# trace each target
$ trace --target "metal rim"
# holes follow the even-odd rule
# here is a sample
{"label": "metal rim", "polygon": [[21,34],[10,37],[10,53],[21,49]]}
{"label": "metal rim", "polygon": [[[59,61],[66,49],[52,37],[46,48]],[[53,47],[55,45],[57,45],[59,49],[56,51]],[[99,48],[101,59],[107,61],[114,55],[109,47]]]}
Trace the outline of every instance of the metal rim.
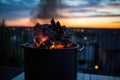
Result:
{"label": "metal rim", "polygon": [[77,49],[77,51],[79,51],[83,50],[84,46],[80,47],[79,44],[74,44],[76,43],[71,44],[74,45],[70,48],[66,48],[56,49],[48,49],[36,48],[28,46],[26,46],[30,44],[29,43],[25,43],[19,46],[22,46],[20,47],[32,49],[43,50],[64,50],[73,49]]}

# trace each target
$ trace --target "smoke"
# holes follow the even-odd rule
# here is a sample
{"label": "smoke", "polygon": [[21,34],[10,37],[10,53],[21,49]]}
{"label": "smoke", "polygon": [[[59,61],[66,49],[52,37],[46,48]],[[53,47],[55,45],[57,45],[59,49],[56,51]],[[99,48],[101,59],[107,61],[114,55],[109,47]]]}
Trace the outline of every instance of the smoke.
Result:
{"label": "smoke", "polygon": [[34,19],[45,19],[56,18],[60,18],[60,14],[58,12],[60,1],[61,0],[40,0],[38,5],[37,9],[32,11],[33,20]]}

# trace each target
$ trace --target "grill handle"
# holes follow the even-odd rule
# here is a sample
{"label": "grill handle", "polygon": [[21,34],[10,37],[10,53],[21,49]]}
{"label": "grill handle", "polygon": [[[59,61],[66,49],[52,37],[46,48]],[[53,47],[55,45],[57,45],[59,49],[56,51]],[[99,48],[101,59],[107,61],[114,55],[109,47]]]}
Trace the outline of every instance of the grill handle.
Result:
{"label": "grill handle", "polygon": [[83,44],[81,47],[79,45],[79,49],[78,47],[77,52],[81,52],[84,48],[84,46]]}
{"label": "grill handle", "polygon": [[28,43],[23,43],[25,44],[21,44],[20,47],[24,48]]}

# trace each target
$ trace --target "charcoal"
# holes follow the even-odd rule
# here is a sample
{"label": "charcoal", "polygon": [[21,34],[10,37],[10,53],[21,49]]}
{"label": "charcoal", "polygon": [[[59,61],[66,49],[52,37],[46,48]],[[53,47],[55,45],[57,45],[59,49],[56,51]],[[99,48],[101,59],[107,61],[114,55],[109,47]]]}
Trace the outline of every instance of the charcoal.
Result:
{"label": "charcoal", "polygon": [[58,29],[62,28],[61,27],[59,20],[56,24],[56,28]]}
{"label": "charcoal", "polygon": [[55,34],[55,39],[57,40],[61,40],[61,38],[60,34]]}
{"label": "charcoal", "polygon": [[54,32],[53,30],[49,29],[48,29],[45,34],[46,35],[50,38],[53,38],[55,33]]}
{"label": "charcoal", "polygon": [[42,27],[42,31],[44,35],[45,33],[48,28],[48,24],[44,24]]}
{"label": "charcoal", "polygon": [[66,31],[68,29],[64,26],[63,26],[60,28],[64,31]]}
{"label": "charcoal", "polygon": [[38,43],[40,43],[40,39],[39,38],[35,38],[35,41]]}
{"label": "charcoal", "polygon": [[[66,26],[61,26],[60,22],[58,21],[55,23],[54,19],[52,18],[50,22],[52,23],[50,24],[44,24],[42,25],[38,23],[36,25],[34,28],[34,36],[36,37],[40,35],[38,34],[42,34],[44,36],[48,37],[48,40],[45,41],[41,44],[40,44],[39,48],[44,48],[49,49],[52,44],[51,42],[55,42],[54,43],[59,45],[59,43],[63,43],[66,48],[67,46],[67,45],[71,43],[69,35],[66,36],[65,31],[67,30]],[[37,43],[40,43],[40,39],[38,38],[35,39]]]}
{"label": "charcoal", "polygon": [[35,28],[39,26],[41,26],[39,25],[41,24],[37,23],[34,28]]}
{"label": "charcoal", "polygon": [[64,39],[63,38],[62,43],[66,45],[70,43],[70,40],[66,39]]}
{"label": "charcoal", "polygon": [[36,43],[35,45],[34,41],[30,42],[29,43],[31,44],[26,44],[26,46],[32,47],[36,47]]}
{"label": "charcoal", "polygon": [[55,22],[53,17],[51,20],[51,24],[54,26],[55,26]]}
{"label": "charcoal", "polygon": [[48,47],[50,47],[52,44],[50,40],[47,40],[43,43]]}
{"label": "charcoal", "polygon": [[70,36],[64,36],[64,39],[70,39]]}
{"label": "charcoal", "polygon": [[48,26],[48,29],[52,29],[53,27],[50,23]]}
{"label": "charcoal", "polygon": [[32,47],[36,47],[36,43],[35,45],[34,43]]}
{"label": "charcoal", "polygon": [[60,35],[61,41],[64,37],[64,33],[61,33]]}
{"label": "charcoal", "polygon": [[52,38],[54,37],[54,32],[52,30],[49,34],[49,37]]}
{"label": "charcoal", "polygon": [[37,23],[34,28],[34,31],[36,29],[40,29],[41,27],[42,26],[38,23]]}
{"label": "charcoal", "polygon": [[72,36],[72,34],[71,33],[67,33],[66,36]]}
{"label": "charcoal", "polygon": [[55,40],[55,43],[58,44],[62,41],[60,40]]}
{"label": "charcoal", "polygon": [[48,24],[44,24],[42,27],[43,30],[47,30],[49,26]]}
{"label": "charcoal", "polygon": [[38,47],[41,48],[45,48],[47,47],[43,44],[42,44]]}
{"label": "charcoal", "polygon": [[64,34],[59,32],[60,33],[56,33],[55,36],[56,40],[62,40],[62,39],[64,36]]}

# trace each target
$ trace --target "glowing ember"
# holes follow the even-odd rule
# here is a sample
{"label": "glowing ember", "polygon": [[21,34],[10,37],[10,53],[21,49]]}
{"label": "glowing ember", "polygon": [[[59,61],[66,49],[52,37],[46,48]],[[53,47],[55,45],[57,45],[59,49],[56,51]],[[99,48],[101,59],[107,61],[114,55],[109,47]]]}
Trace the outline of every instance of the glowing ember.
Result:
{"label": "glowing ember", "polygon": [[70,36],[69,38],[66,34],[65,36],[66,27],[65,26],[61,26],[59,22],[55,23],[54,19],[52,19],[51,22],[51,24],[44,24],[42,25],[38,23],[34,28],[34,39],[33,40],[36,45],[36,47],[47,49],[55,49],[68,48],[72,46],[72,41],[70,40]]}

